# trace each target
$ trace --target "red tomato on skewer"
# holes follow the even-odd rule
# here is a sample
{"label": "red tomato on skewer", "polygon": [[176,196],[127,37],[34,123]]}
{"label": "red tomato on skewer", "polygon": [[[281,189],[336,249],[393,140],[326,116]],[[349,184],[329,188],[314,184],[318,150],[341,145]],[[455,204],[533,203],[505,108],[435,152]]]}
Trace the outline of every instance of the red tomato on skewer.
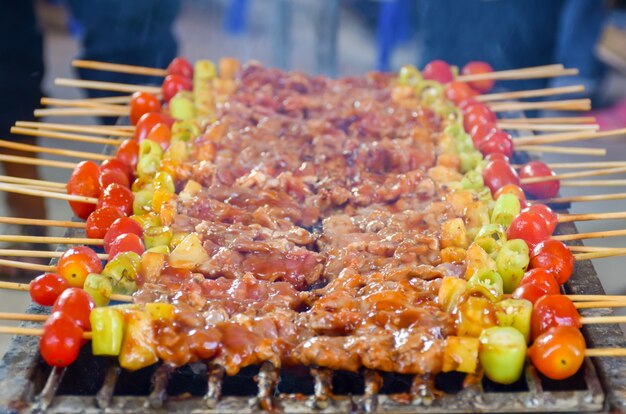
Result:
{"label": "red tomato on skewer", "polygon": [[[522,187],[527,194],[539,199],[555,197],[558,193],[560,188],[560,184],[559,180],[551,180],[542,182],[522,184]],[[546,177],[556,175],[546,164],[540,161],[531,161],[523,166],[520,170],[519,173],[521,179],[527,178]]]}
{"label": "red tomato on skewer", "polygon": [[132,233],[119,234],[110,244],[109,247],[109,260],[111,260],[120,253],[131,251],[136,253],[141,256],[145,250],[143,239],[136,234]]}
{"label": "red tomato on skewer", "polygon": [[537,214],[530,212],[524,212],[526,213],[521,213],[514,218],[507,230],[507,239],[521,239],[525,241],[531,250],[540,243],[548,239],[551,235],[542,217]]}
{"label": "red tomato on skewer", "polygon": [[[492,123],[476,125],[469,132],[475,147],[478,148],[482,142],[486,140],[490,135],[494,133],[497,129],[496,125]],[[508,162],[508,158],[506,161]]]}
{"label": "red tomato on skewer", "polygon": [[136,171],[139,153],[139,145],[137,141],[133,139],[127,139],[122,142],[118,149],[116,154],[116,158],[122,162],[130,167],[132,171]]}
{"label": "red tomato on skewer", "polygon": [[125,216],[121,210],[112,206],[105,206],[95,210],[88,218],[86,222],[85,232],[88,238],[101,239],[106,235],[106,233],[114,221],[119,218]]}
{"label": "red tomato on skewer", "polygon": [[151,130],[145,138],[158,143],[164,151],[168,148],[171,140],[171,130],[166,124],[162,123],[157,123]]}
{"label": "red tomato on skewer", "polygon": [[464,127],[465,131],[470,132],[475,126],[485,124],[494,124],[497,120],[495,114],[485,105],[481,103],[474,103],[467,108],[463,115]]}
{"label": "red tomato on skewer", "polygon": [[29,290],[30,295],[33,301],[38,304],[44,306],[52,306],[60,294],[70,286],[66,279],[55,273],[47,273],[37,277],[30,283]]}
{"label": "red tomato on skewer", "polygon": [[191,79],[176,74],[172,74],[166,76],[163,82],[162,87],[162,93],[164,102],[169,102],[179,91],[184,90],[191,91],[193,87],[193,84]]}
{"label": "red tomato on skewer", "polygon": [[89,294],[83,289],[73,287],[68,289],[67,289],[58,297],[53,306],[52,312],[61,312],[74,319],[81,328],[86,331],[91,331],[90,319],[89,319],[91,310],[95,307],[95,303]]}
{"label": "red tomato on skewer", "polygon": [[127,187],[122,186],[116,183],[112,183],[104,190],[99,200],[98,207],[100,209],[104,207],[114,207],[118,209],[127,216],[132,215],[133,209],[134,193]]}
{"label": "red tomato on skewer", "polygon": [[[493,68],[487,62],[479,61],[473,61],[466,64],[462,69],[461,74],[466,75],[489,73],[493,72]],[[486,80],[480,80],[472,81],[468,82],[471,87],[481,93],[486,93],[492,90],[495,84],[495,80],[488,79]]]}
{"label": "red tomato on skewer", "polygon": [[530,348],[528,354],[533,364],[543,375],[554,380],[561,380],[569,377],[577,373],[581,366],[584,360],[586,346],[584,338],[579,329],[572,327],[564,326],[562,327],[554,327],[538,337]]}
{"label": "red tomato on skewer", "polygon": [[143,234],[143,230],[141,226],[137,221],[132,219],[128,217],[123,217],[115,220],[109,229],[104,237],[104,249],[108,254],[112,242],[120,235],[130,233],[135,234],[141,238]]}
{"label": "red tomato on skewer", "polygon": [[85,246],[76,246],[68,249],[62,254],[57,263],[57,273],[64,278],[68,282],[70,286],[77,287],[82,287],[85,279],[89,273],[100,273],[103,268],[101,261],[93,250]]}
{"label": "red tomato on skewer", "polygon": [[[545,240],[538,244],[531,250],[529,268],[543,268],[552,271],[556,280],[559,284],[563,284],[570,278],[573,273],[575,261],[571,251],[561,241],[551,239]],[[524,213],[527,214],[534,214],[532,213]]]}
{"label": "red tomato on skewer", "polygon": [[483,177],[484,183],[491,191],[494,195],[503,185],[511,184],[520,185],[519,178],[516,171],[507,162],[500,160],[495,160],[488,163],[483,172]]}
{"label": "red tomato on skewer", "polygon": [[[76,165],[66,186],[67,193],[71,195],[77,195],[97,198],[100,196],[101,190],[99,179],[100,172],[97,164],[91,161],[81,161]],[[69,205],[76,216],[82,219],[85,219],[96,209],[94,204],[75,201],[69,201]]]}
{"label": "red tomato on skewer", "polygon": [[175,57],[170,63],[167,68],[167,75],[178,75],[188,79],[193,79],[194,70],[193,66],[187,59],[180,57]]}
{"label": "red tomato on skewer", "polygon": [[440,83],[445,84],[453,80],[453,74],[450,65],[446,62],[442,60],[433,60],[426,65],[422,71],[422,75],[424,79],[430,80],[434,80]]}
{"label": "red tomato on skewer", "polygon": [[531,284],[539,287],[545,291],[545,294],[559,294],[560,290],[559,285],[551,271],[543,268],[536,268],[530,270],[525,273],[520,283],[520,286]]}
{"label": "red tomato on skewer", "polygon": [[132,168],[127,164],[121,160],[117,158],[110,158],[112,159],[104,160],[100,165],[99,169],[101,173],[110,170],[118,170],[125,174],[130,182],[134,178],[134,174]]}
{"label": "red tomato on skewer", "polygon": [[548,294],[542,287],[534,284],[525,284],[517,287],[512,293],[512,297],[516,299],[524,299],[529,301],[534,304],[538,300],[542,297]]}
{"label": "red tomato on skewer", "polygon": [[140,143],[147,137],[149,133],[152,129],[157,123],[164,123],[170,128],[175,120],[168,115],[161,113],[151,112],[143,115],[138,122],[136,126],[134,134],[134,138]]}
{"label": "red tomato on skewer", "polygon": [[545,332],[550,328],[558,326],[569,326],[577,328],[581,328],[580,316],[571,300],[560,294],[554,294],[550,295],[546,295],[541,298],[534,304],[531,319],[531,337],[535,338]]}
{"label": "red tomato on skewer", "polygon": [[468,84],[461,82],[456,81],[452,81],[445,85],[445,89],[446,97],[453,102],[456,103],[471,99],[478,94],[476,91],[471,88]]}
{"label": "red tomato on skewer", "polygon": [[478,149],[484,156],[495,153],[500,153],[506,156],[507,158],[511,156],[513,152],[514,146],[512,138],[509,134],[501,130],[497,129],[478,144]]}
{"label": "red tomato on skewer", "polygon": [[134,93],[133,93],[130,104],[130,113],[129,117],[132,124],[136,125],[139,120],[145,113],[154,112],[161,112],[161,102],[156,96],[147,92],[139,91]]}
{"label": "red tomato on skewer", "polygon": [[543,204],[531,204],[531,205],[523,209],[522,212],[529,211],[539,215],[543,218],[550,234],[553,234],[558,224],[558,216],[553,212],[551,208]]}
{"label": "red tomato on skewer", "polygon": [[48,365],[59,367],[64,367],[69,365],[75,361],[78,356],[82,344],[83,336],[83,330],[73,318],[61,312],[53,312],[44,324],[44,331],[39,343],[40,353]]}

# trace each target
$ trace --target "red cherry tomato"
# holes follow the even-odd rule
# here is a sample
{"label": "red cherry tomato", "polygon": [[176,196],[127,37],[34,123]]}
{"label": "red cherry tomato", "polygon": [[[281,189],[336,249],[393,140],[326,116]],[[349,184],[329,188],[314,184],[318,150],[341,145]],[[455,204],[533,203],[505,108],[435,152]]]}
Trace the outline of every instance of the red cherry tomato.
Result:
{"label": "red cherry tomato", "polygon": [[130,233],[135,234],[141,238],[143,234],[143,230],[141,226],[137,221],[132,219],[128,217],[123,217],[115,220],[109,229],[104,237],[104,248],[105,252],[109,253],[111,244],[119,235]]}
{"label": "red cherry tomato", "polygon": [[76,246],[68,249],[62,254],[57,263],[57,273],[61,276],[68,282],[70,286],[77,287],[82,287],[85,279],[89,273],[100,273],[103,269],[101,261],[93,250],[85,246]]}
{"label": "red cherry tomato", "polygon": [[193,86],[192,80],[188,78],[178,75],[172,74],[166,76],[163,82],[162,87],[162,93],[164,102],[169,102],[179,91],[184,90],[191,91]]}
{"label": "red cherry tomato", "polygon": [[124,213],[118,208],[111,206],[107,206],[96,209],[89,217],[86,222],[85,232],[88,238],[101,239],[105,236],[107,231],[115,220],[121,217],[124,217]]}
{"label": "red cherry tomato", "polygon": [[542,217],[537,214],[530,212],[524,212],[526,213],[521,213],[514,218],[507,230],[507,239],[521,239],[525,241],[531,250],[537,245],[543,241],[547,240],[551,236]]}
{"label": "red cherry tomato", "polygon": [[487,164],[483,172],[483,177],[484,183],[491,191],[493,195],[502,187],[507,184],[512,184],[519,185],[519,178],[515,170],[506,162],[499,160],[494,160]]}
{"label": "red cherry tomato", "polygon": [[478,150],[484,155],[488,155],[494,153],[500,153],[508,157],[512,155],[514,147],[512,137],[507,133],[501,130],[497,130],[488,136],[483,141],[479,143]]}
{"label": "red cherry tomato", "polygon": [[520,286],[523,285],[531,284],[539,287],[545,291],[545,294],[559,294],[560,290],[559,285],[551,271],[541,268],[537,268],[529,270],[525,273],[520,283]]}
{"label": "red cherry tomato", "polygon": [[113,159],[104,160],[101,164],[99,168],[101,173],[108,170],[118,170],[122,172],[127,176],[130,182],[134,178],[134,174],[132,168],[127,164],[121,160],[117,158],[111,158]]}
{"label": "red cherry tomato", "polygon": [[134,93],[133,93],[130,104],[130,115],[129,117],[132,124],[136,125],[139,120],[145,113],[154,112],[161,112],[161,103],[159,99],[154,95],[147,92],[139,91]]}
{"label": "red cherry tomato", "polygon": [[485,105],[481,103],[475,103],[468,107],[466,111],[464,111],[464,128],[467,132],[471,131],[474,126],[485,124],[492,124],[496,122],[496,117],[494,113]]}
{"label": "red cherry tomato", "polygon": [[496,200],[503,194],[512,194],[516,196],[520,202],[520,206],[521,205],[523,209],[526,205],[526,198],[524,193],[522,189],[518,186],[514,184],[506,184],[497,191],[494,196],[494,200]]}
{"label": "red cherry tomato", "polygon": [[572,301],[566,297],[560,294],[554,294],[550,295],[545,295],[534,303],[531,319],[531,337],[535,338],[543,333],[552,327],[559,326],[569,326],[577,328],[581,328],[580,316]]}
{"label": "red cherry tomato", "polygon": [[90,319],[89,319],[91,310],[95,307],[95,303],[89,294],[83,289],[73,287],[67,289],[58,297],[53,306],[52,312],[61,312],[74,319],[81,328],[85,331],[90,331],[91,329]]}
{"label": "red cherry tomato", "polygon": [[461,82],[456,81],[452,81],[447,84],[445,89],[446,97],[454,103],[458,103],[472,98],[477,95],[477,92],[471,88],[468,84]]}
{"label": "red cherry tomato", "polygon": [[171,138],[171,130],[166,124],[162,123],[157,123],[151,130],[146,138],[152,141],[157,142],[165,151],[169,146]]}
{"label": "red cherry tomato", "polygon": [[517,287],[512,293],[512,297],[516,299],[524,299],[529,301],[534,304],[537,300],[546,295],[547,293],[542,287],[534,284],[525,284]]}
{"label": "red cherry tomato", "polygon": [[[490,135],[494,133],[497,129],[496,125],[492,123],[488,123],[486,124],[481,124],[473,126],[470,131],[470,135],[473,141],[474,147],[478,148],[482,142],[486,140]],[[508,162],[508,158],[506,161]]]}
{"label": "red cherry tomato", "polygon": [[[70,178],[66,186],[67,193],[71,195],[77,195],[98,198],[101,192],[101,188],[99,182],[99,169],[96,163],[89,161],[83,161],[78,163],[74,169]],[[73,201],[69,201],[69,205],[76,216],[82,219],[86,219],[95,209],[95,204]]]}
{"label": "red cherry tomato", "polygon": [[130,251],[136,252],[137,254],[141,255],[145,252],[145,247],[142,238],[136,234],[132,233],[125,233],[118,236],[110,243],[109,252],[109,260],[112,260],[117,254]]}
{"label": "red cherry tomato", "polygon": [[131,185],[128,178],[121,170],[115,169],[110,169],[101,172],[99,179],[100,187],[106,189],[109,185],[114,183],[127,188]]}
{"label": "red cherry tomato", "polygon": [[[522,187],[527,194],[535,198],[550,198],[555,197],[558,193],[560,188],[560,184],[559,180],[551,180],[536,183],[522,184]],[[519,174],[521,179],[527,178],[546,177],[556,175],[546,164],[540,161],[531,161],[523,166],[520,170]]]}
{"label": "red cherry tomato", "polygon": [[38,304],[44,306],[52,306],[60,294],[70,286],[64,278],[57,274],[51,273],[47,273],[37,277],[30,283],[29,290],[30,295],[33,301]]}
{"label": "red cherry tomato", "polygon": [[77,322],[68,315],[61,312],[53,312],[45,322],[43,334],[40,340],[40,353],[48,365],[58,367],[64,367],[69,365],[75,361],[79,353],[83,338],[83,331]]}
{"label": "red cherry tomato", "polygon": [[[473,61],[468,63],[463,67],[461,71],[462,75],[469,75],[478,74],[489,73],[493,72],[493,68],[487,63],[482,61]],[[470,81],[469,84],[471,87],[481,93],[485,93],[491,91],[495,83],[495,80],[478,80],[476,81]]]}
{"label": "red cherry tomato", "polygon": [[584,360],[586,346],[584,338],[580,331],[576,328],[564,326],[552,328],[538,337],[529,349],[528,354],[533,364],[543,375],[554,380],[562,380],[576,374],[582,365]]}
{"label": "red cherry tomato", "polygon": [[558,216],[553,212],[551,208],[543,204],[533,204],[521,210],[522,212],[529,211],[540,215],[544,220],[550,234],[553,234],[558,224]]}
{"label": "red cherry tomato", "polygon": [[175,57],[172,61],[167,68],[167,75],[179,75],[185,78],[193,79],[193,75],[194,71],[193,65],[186,59],[181,57]]}
{"label": "red cherry tomato", "polygon": [[143,115],[138,122],[136,126],[134,134],[134,138],[140,143],[147,137],[149,133],[152,129],[157,123],[164,123],[170,127],[175,120],[166,114],[151,112]]}
{"label": "red cherry tomato", "polygon": [[124,163],[130,167],[132,171],[135,171],[137,166],[139,150],[139,145],[137,141],[133,139],[127,139],[122,142],[118,149],[116,154],[116,158]]}
{"label": "red cherry tomato", "polygon": [[[126,216],[132,215],[133,209],[134,193],[128,188],[115,183],[108,186],[103,192],[99,200],[98,208],[101,209],[104,207],[114,207],[120,210]],[[108,227],[106,229],[108,232]]]}
{"label": "red cherry tomato", "polygon": [[470,98],[470,99],[462,101],[456,105],[462,110],[464,114],[469,110],[470,110],[472,106],[477,105],[484,105],[474,99]]}
{"label": "red cherry tomato", "polygon": [[504,154],[498,153],[493,153],[486,156],[485,155],[485,160],[488,161],[493,161],[498,160],[503,161],[507,163],[509,163],[509,157],[505,156]]}
{"label": "red cherry tomato", "polygon": [[[570,278],[573,273],[574,265],[574,258],[570,250],[561,241],[551,239],[543,241],[535,246],[530,253],[530,259],[529,268],[544,268],[553,272],[555,278],[559,284],[563,284]],[[527,214],[534,214],[532,213],[524,213]]]}
{"label": "red cherry tomato", "polygon": [[453,74],[450,65],[446,62],[442,60],[433,60],[426,65],[422,71],[422,75],[425,79],[429,80],[433,80],[443,84],[450,82],[453,78]]}

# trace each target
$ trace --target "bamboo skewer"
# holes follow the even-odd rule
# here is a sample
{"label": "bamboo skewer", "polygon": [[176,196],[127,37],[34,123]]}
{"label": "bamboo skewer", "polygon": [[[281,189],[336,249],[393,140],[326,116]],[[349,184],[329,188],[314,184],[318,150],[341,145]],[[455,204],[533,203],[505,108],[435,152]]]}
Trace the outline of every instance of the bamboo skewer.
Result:
{"label": "bamboo skewer", "polygon": [[564,94],[584,92],[585,89],[583,85],[573,85],[569,86],[537,89],[517,91],[486,94],[476,96],[474,99],[480,102],[490,102],[511,99],[517,99],[552,96]]}
{"label": "bamboo skewer", "polygon": [[576,147],[565,147],[542,145],[527,145],[523,147],[523,150],[527,152],[538,153],[543,153],[566,154],[575,155],[598,156],[606,156],[607,152],[606,149],[602,148]]}
{"label": "bamboo skewer", "polygon": [[68,169],[75,169],[76,163],[35,158],[0,154],[0,161],[22,164],[26,164],[33,165],[53,167]]}
{"label": "bamboo skewer", "polygon": [[40,99],[40,104],[48,106],[70,107],[79,108],[86,108],[107,110],[116,111],[124,111],[127,115],[129,112],[129,106],[124,104],[124,106],[96,101],[92,101],[84,99],[64,99],[44,97]]}
{"label": "bamboo skewer", "polygon": [[[19,283],[0,281],[0,289],[4,289],[20,291],[30,291],[30,285],[23,283]],[[114,301],[127,302],[132,302],[132,296],[128,295],[118,294],[111,294],[110,299]]]}
{"label": "bamboo skewer", "polygon": [[88,197],[63,193],[49,191],[43,190],[38,190],[21,187],[14,185],[15,184],[0,183],[0,191],[3,191],[33,196],[54,198],[62,200],[82,202],[92,204],[98,204],[98,199],[93,197]]}
{"label": "bamboo skewer", "polygon": [[553,239],[563,241],[580,240],[584,239],[605,238],[613,237],[626,236],[626,229],[621,229],[619,230],[614,230],[593,232],[558,235],[552,236]]}
{"label": "bamboo skewer", "polygon": [[[0,326],[0,334],[22,335],[29,336],[42,336],[44,331],[42,328],[32,328],[20,327]],[[83,338],[88,340],[92,338],[91,332],[83,332]]]}
{"label": "bamboo skewer", "polygon": [[571,99],[573,100],[549,101],[527,102],[509,102],[495,103],[490,105],[490,109],[494,112],[500,112],[517,111],[532,110],[547,109],[567,111],[585,111],[591,109],[591,101],[588,99]]}
{"label": "bamboo skewer", "polygon": [[509,70],[478,74],[457,76],[455,80],[462,82],[467,82],[481,80],[515,80],[524,79],[545,78],[561,76],[575,75],[579,74],[577,69],[565,69],[561,64],[552,64],[554,65],[549,65],[526,68]]}
{"label": "bamboo skewer", "polygon": [[574,304],[577,309],[605,308],[609,308],[622,307],[626,306],[626,302],[617,300],[613,301],[595,301],[575,302]]}
{"label": "bamboo skewer", "polygon": [[586,171],[582,171],[560,174],[555,175],[551,176],[543,176],[539,177],[523,178],[519,180],[523,184],[539,183],[542,182],[559,180],[573,178],[577,178],[599,176],[610,175],[617,174],[626,173],[626,167],[616,167],[614,168],[598,169]]}
{"label": "bamboo skewer", "polygon": [[51,148],[35,145],[23,144],[10,141],[0,140],[0,147],[13,149],[28,152],[43,153],[68,157],[73,158],[97,160],[100,161],[110,159],[111,157],[103,154],[80,151],[69,150],[56,148]]}
{"label": "bamboo skewer", "polygon": [[47,108],[43,109],[35,109],[32,114],[36,117],[61,116],[68,116],[72,117],[79,116],[108,117],[116,117],[128,115],[128,111],[126,110],[91,108]]}
{"label": "bamboo skewer", "polygon": [[545,131],[577,131],[586,130],[597,131],[600,127],[596,124],[542,124],[530,123],[526,124],[501,121],[503,122],[497,122],[497,126],[501,129],[516,130]]}
{"label": "bamboo skewer", "polygon": [[626,250],[626,248],[612,247],[589,246],[583,246],[568,246],[569,250],[573,252],[581,252],[585,253],[592,252],[613,252],[621,250]]}
{"label": "bamboo skewer", "polygon": [[94,245],[99,246],[104,244],[103,239],[78,238],[68,237],[33,236],[13,235],[8,235],[0,234],[0,241],[7,242],[22,242],[27,243],[50,244],[75,244]]}
{"label": "bamboo skewer", "polygon": [[78,68],[90,69],[123,73],[136,74],[140,75],[165,77],[167,74],[167,70],[158,68],[131,65],[111,63],[87,60],[72,60],[72,66]]}
{"label": "bamboo skewer", "polygon": [[39,226],[54,227],[79,228],[85,228],[86,224],[83,222],[78,222],[62,220],[38,219],[25,218],[9,217],[0,217],[0,223],[8,224],[29,225]]}
{"label": "bamboo skewer", "polygon": [[611,249],[600,251],[591,252],[579,253],[573,255],[575,260],[587,260],[612,257],[621,256],[626,255],[626,248],[614,248],[616,249]]}
{"label": "bamboo skewer", "polygon": [[21,135],[59,139],[97,144],[112,145],[120,145],[122,141],[117,139],[96,137],[85,135],[40,129],[34,129],[18,127],[12,127],[10,131],[11,133]]}
{"label": "bamboo skewer", "polygon": [[575,187],[606,186],[626,186],[626,180],[622,179],[617,179],[613,180],[579,180],[561,181],[560,185],[563,187]]}
{"label": "bamboo skewer", "polygon": [[94,102],[106,103],[117,104],[125,104],[129,103],[132,99],[132,95],[124,95],[120,96],[101,97],[95,98],[86,98],[83,100]]}
{"label": "bamboo skewer", "polygon": [[112,128],[104,126],[92,125],[77,125],[53,123],[39,122],[17,121],[15,124],[16,127],[36,129],[42,128],[43,130],[54,131],[81,132],[86,134],[90,134],[110,136],[115,136],[127,138],[133,137],[133,133],[127,130],[123,130],[118,128]]}
{"label": "bamboo skewer", "polygon": [[55,266],[30,263],[23,262],[14,260],[0,259],[0,266],[4,266],[16,268],[20,269],[31,270],[46,272],[53,272],[57,269]]}
{"label": "bamboo skewer", "polygon": [[[594,162],[575,162],[553,163],[547,163],[548,167],[552,169],[570,169],[593,168],[605,168],[622,167],[626,167],[626,161],[598,161]],[[518,169],[523,167],[523,165],[516,164],[518,165],[513,164],[512,167]]]}
{"label": "bamboo skewer", "polygon": [[40,180],[9,176],[4,175],[0,175],[0,182],[11,183],[16,184],[29,185],[42,187],[46,187],[50,189],[54,189],[65,190],[67,184],[55,182]]}
{"label": "bamboo skewer", "polygon": [[559,197],[547,199],[530,200],[530,204],[559,204],[575,202],[583,202],[602,201],[619,200],[626,199],[626,193],[613,193],[609,194],[590,195],[576,196]]}
{"label": "bamboo skewer", "polygon": [[571,117],[549,117],[527,118],[518,118],[506,119],[507,123],[538,124],[553,124],[557,123],[564,124],[592,124],[596,122],[596,117]]}
{"label": "bamboo skewer", "polygon": [[[31,250],[9,249],[0,249],[0,257],[24,257],[47,258],[58,258],[65,253],[64,252],[58,251],[45,251]],[[100,259],[107,260],[108,258],[108,254],[97,253],[97,255]]]}
{"label": "bamboo skewer", "polygon": [[95,81],[61,78],[57,78],[53,83],[58,86],[76,87],[85,89],[104,90],[115,92],[132,93],[139,91],[149,92],[157,95],[161,95],[161,88],[156,86],[139,85],[109,82]]}
{"label": "bamboo skewer", "polygon": [[521,149],[524,145],[548,144],[596,139],[626,134],[626,128],[625,128],[599,132],[591,131],[570,132],[540,135],[529,137],[518,138],[514,140],[516,147]]}
{"label": "bamboo skewer", "polygon": [[610,213],[595,213],[573,214],[557,214],[558,222],[560,223],[576,221],[604,220],[617,219],[626,219],[626,212],[612,212]]}
{"label": "bamboo skewer", "polygon": [[580,294],[566,294],[564,296],[573,301],[610,301],[608,300],[615,301],[626,301],[626,295],[596,295],[590,294],[592,295]]}

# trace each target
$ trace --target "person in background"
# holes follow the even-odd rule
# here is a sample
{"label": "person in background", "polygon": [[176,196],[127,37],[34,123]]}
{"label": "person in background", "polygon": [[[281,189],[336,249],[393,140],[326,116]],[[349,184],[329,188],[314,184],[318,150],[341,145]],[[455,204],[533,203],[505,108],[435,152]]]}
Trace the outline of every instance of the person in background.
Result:
{"label": "person in background", "polygon": [[[83,28],[81,58],[86,59],[165,68],[176,55],[177,44],[172,31],[174,22],[179,10],[179,0],[67,0],[65,4],[73,17]],[[42,96],[41,84],[44,73],[43,40],[37,21],[34,0],[3,0],[0,4],[0,139],[7,139],[36,145],[36,138],[9,134],[10,127],[18,120],[33,120],[32,110],[37,107]],[[45,200],[41,197],[34,197],[4,192],[8,215],[35,219],[46,218]],[[151,78],[101,71],[81,70],[77,71],[81,78],[104,81],[131,83],[149,83]],[[39,174],[36,166],[3,162],[3,174],[39,180]],[[3,234],[45,235],[45,227],[32,226],[5,227]],[[8,276],[25,273],[12,268],[0,268],[1,276]],[[3,154],[26,156],[36,156],[31,153],[2,149]],[[27,249],[34,248],[41,249],[43,245],[22,245],[1,246],[3,247]],[[90,96],[100,96],[108,94],[97,91],[88,91]],[[17,258],[23,261],[34,261],[29,258]]]}

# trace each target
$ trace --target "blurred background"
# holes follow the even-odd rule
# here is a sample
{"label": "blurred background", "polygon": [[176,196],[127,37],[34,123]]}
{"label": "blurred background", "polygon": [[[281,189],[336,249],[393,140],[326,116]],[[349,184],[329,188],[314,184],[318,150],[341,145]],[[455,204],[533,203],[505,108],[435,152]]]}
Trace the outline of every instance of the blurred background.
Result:
{"label": "blurred background", "polygon": [[[431,59],[441,59],[460,66],[471,60],[486,60],[497,70],[559,63],[580,69],[580,76],[545,80],[498,83],[498,89],[526,89],[582,83],[597,109],[593,112],[604,129],[626,127],[626,1],[593,0],[207,0],[2,0],[0,17],[0,138],[25,142],[26,137],[10,136],[8,129],[16,120],[30,120],[41,96],[72,99],[87,97],[81,90],[54,86],[53,79],[61,77],[77,77],[133,83],[160,83],[158,79],[88,71],[76,72],[70,65],[71,59],[80,58],[165,68],[175,55],[183,56],[191,61],[233,56],[244,62],[255,58],[266,65],[335,77],[357,75],[373,70],[397,70],[401,65],[412,64],[420,68]],[[39,217],[46,208],[48,219],[68,219],[71,213],[65,202],[45,199],[45,206],[30,198],[13,198],[0,205],[0,215]],[[626,280],[619,269],[626,267],[626,258],[595,260],[595,265],[608,293],[626,295]],[[605,147],[609,150],[606,160],[626,160],[625,136],[572,145]],[[626,211],[626,200],[596,203],[578,203],[571,212]],[[1,291],[0,311],[22,311],[28,305],[25,294]],[[626,220],[580,223],[580,232],[626,228]],[[562,188],[562,195],[625,192],[624,188],[608,187],[574,188]],[[39,145],[61,147],[87,151],[102,150],[92,145],[40,138]],[[65,183],[70,171],[44,167],[39,169],[39,178]],[[95,124],[101,120],[92,118],[50,118],[40,120],[51,122]],[[585,242],[589,245],[626,247],[626,239],[615,238]],[[2,230],[4,234],[21,234],[40,230],[8,227]],[[580,161],[588,159],[550,155],[545,157],[547,161]],[[18,174],[11,165],[5,164],[3,174]],[[49,235],[61,235],[64,229],[50,229]]]}

